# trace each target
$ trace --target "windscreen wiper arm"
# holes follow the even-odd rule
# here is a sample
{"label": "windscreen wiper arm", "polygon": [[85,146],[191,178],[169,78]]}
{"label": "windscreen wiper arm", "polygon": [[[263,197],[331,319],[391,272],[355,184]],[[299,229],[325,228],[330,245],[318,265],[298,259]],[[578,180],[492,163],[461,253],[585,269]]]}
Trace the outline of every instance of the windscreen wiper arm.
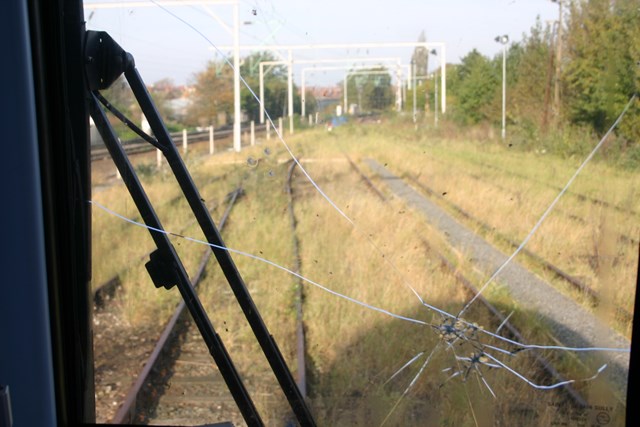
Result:
{"label": "windscreen wiper arm", "polygon": [[[236,266],[222,239],[181,157],[136,68],[132,55],[126,52],[105,32],[87,31],[86,48],[86,69],[88,85],[91,92],[90,113],[146,225],[153,229],[164,230],[125,152],[100,103],[112,112],[136,133],[163,153],[208,242],[236,298],[300,425],[305,426],[315,426],[315,422],[277,345],[262,319]],[[190,282],[181,261],[166,234],[149,229],[157,249],[152,254],[146,267],[156,287],[170,288],[176,284],[194,320],[245,420],[250,425],[263,425],[262,421],[235,367],[220,338],[216,333]],[[148,135],[110,105],[97,91],[107,88],[123,73],[153,132],[155,138]]]}

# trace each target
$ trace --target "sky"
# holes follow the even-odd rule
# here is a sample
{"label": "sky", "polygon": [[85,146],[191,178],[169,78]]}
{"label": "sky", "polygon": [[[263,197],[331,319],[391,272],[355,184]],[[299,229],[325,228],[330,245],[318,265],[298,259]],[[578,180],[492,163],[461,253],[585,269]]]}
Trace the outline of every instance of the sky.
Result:
{"label": "sky", "polygon": [[[456,63],[474,48],[489,56],[500,54],[502,46],[494,41],[496,36],[506,34],[513,41],[520,41],[539,18],[543,24],[558,18],[558,5],[550,0],[239,0],[240,45],[251,45],[387,42],[415,42],[423,30],[428,42],[440,42],[446,45],[446,63]],[[126,50],[133,54],[138,68],[147,83],[170,77],[176,84],[187,84],[193,81],[195,73],[204,69],[208,61],[222,59],[222,54],[232,57],[228,48],[221,52],[212,46],[223,47],[232,46],[232,34],[224,29],[220,22],[232,28],[234,7],[224,4],[167,6],[168,10],[182,19],[178,19],[149,1],[142,0],[135,3],[145,3],[150,7],[137,7],[130,2],[114,9],[85,9],[86,29],[107,31]],[[293,52],[294,60],[353,58],[399,58],[407,65],[414,48],[370,48],[372,49],[304,50]],[[344,75],[343,71],[333,70],[306,74],[308,84],[326,85],[340,81]],[[294,78],[299,85],[302,68],[313,65],[297,65],[294,72]],[[110,0],[85,0],[85,5],[114,2]],[[438,53],[430,61],[430,70],[437,67]],[[241,56],[251,53],[243,49]]]}

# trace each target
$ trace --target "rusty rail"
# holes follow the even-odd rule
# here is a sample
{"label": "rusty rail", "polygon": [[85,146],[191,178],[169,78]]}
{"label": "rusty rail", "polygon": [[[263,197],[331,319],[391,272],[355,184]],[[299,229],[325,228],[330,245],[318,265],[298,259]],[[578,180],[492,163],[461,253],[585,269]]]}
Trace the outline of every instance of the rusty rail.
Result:
{"label": "rusty rail", "polygon": [[[124,269],[107,280],[100,285],[94,290],[93,295],[94,306],[98,309],[101,309],[109,298],[113,297],[117,289],[121,287],[121,275],[131,267],[125,267]],[[192,220],[179,230],[178,234],[181,234],[196,222]],[[140,262],[147,260],[151,254],[152,251],[144,254],[139,258]],[[216,209],[219,205],[215,204],[209,210],[210,213]],[[175,198],[177,201],[180,197]]]}
{"label": "rusty rail", "polygon": [[[472,297],[476,296],[478,292],[477,288],[444,256],[433,248],[424,240],[423,245],[437,256],[441,263],[441,265],[451,272],[456,280],[463,285],[469,295]],[[476,298],[482,304],[501,322],[503,329],[507,330],[513,339],[521,343],[525,343],[525,339],[520,332],[514,325],[507,321],[504,321],[508,318],[498,311],[484,296],[480,295]],[[534,350],[530,350],[529,352],[548,374],[561,382],[566,380],[553,366],[547,359]],[[586,400],[572,387],[567,384],[564,388],[574,402],[579,406],[583,407],[587,405]]]}
{"label": "rusty rail", "polygon": [[[525,248],[520,251],[526,255],[546,269],[565,281],[573,287],[586,295],[596,304],[600,302],[600,296],[595,290],[575,277],[569,274],[537,254]],[[443,201],[452,209],[465,218],[473,222],[486,232],[492,233],[497,237],[517,249],[520,244],[507,236],[497,231],[492,227],[480,220],[427,186],[419,182],[414,177],[410,177],[413,183],[428,194],[437,198]],[[616,306],[616,315],[624,321],[630,321],[634,318],[631,313],[622,307]]]}
{"label": "rusty rail", "polygon": [[[594,204],[614,209],[621,212],[629,213],[640,217],[640,213],[639,213],[632,209],[619,206],[604,200],[572,191],[567,191],[568,194],[582,201],[588,201]],[[520,173],[497,167],[497,166],[480,161],[471,161],[484,168],[491,169],[526,180],[537,182],[556,191],[561,191],[562,188],[544,181],[524,175]]]}
{"label": "rusty rail", "polygon": [[[121,286],[121,274],[128,269],[126,267],[124,270],[116,274],[98,286],[93,292],[93,299],[95,307],[99,309],[102,308],[106,301],[114,295],[116,290]],[[177,233],[182,234],[187,229],[196,223],[196,219],[192,219],[183,227]],[[168,200],[162,205],[170,205],[178,200],[182,199],[183,196],[180,195]],[[205,185],[207,185],[217,180],[222,179],[227,175],[223,173],[223,175],[209,180]],[[209,209],[209,214],[218,208],[218,203],[213,203]],[[151,252],[148,252],[140,257],[140,261],[142,261],[149,258]],[[230,199],[236,190],[235,190],[225,196]],[[138,219],[139,217],[134,218]]]}
{"label": "rusty rail", "polygon": [[[423,245],[430,251],[436,255],[443,267],[447,269],[464,288],[471,297],[477,295],[478,291],[472,283],[443,255],[437,251],[423,239]],[[522,343],[525,343],[525,339],[516,327],[498,310],[484,297],[480,294],[477,298],[493,316],[497,318],[503,326],[501,327],[508,331],[512,338]],[[554,368],[552,364],[536,351],[530,351],[536,361],[547,374],[564,382],[564,379],[561,374]],[[586,401],[571,385],[565,385],[564,389],[572,400],[578,406],[583,407],[587,405]],[[366,176],[354,163],[353,169],[362,176],[366,178]],[[386,198],[381,195],[381,201],[386,202]],[[376,194],[383,195],[379,189]],[[369,179],[366,180],[373,185]]]}
{"label": "rusty rail", "polygon": [[[133,139],[121,142],[127,154],[139,154],[155,150],[156,148],[152,146],[141,138],[139,137]],[[101,144],[97,144],[91,146],[91,161],[95,161],[109,158],[109,154],[106,148]],[[188,144],[206,141],[209,141],[209,130],[192,132],[188,134]],[[222,139],[231,136],[234,130],[227,127],[223,129],[214,129],[214,139]],[[183,132],[178,132],[170,134],[176,146],[180,146],[182,143]],[[259,132],[266,131],[266,125],[260,124],[254,127],[255,132]],[[248,131],[247,123],[242,129],[242,133]]]}
{"label": "rusty rail", "polygon": [[[297,383],[303,397],[307,398],[306,369],[306,360],[305,339],[303,317],[303,282],[298,278],[296,289],[295,305],[296,313],[296,345],[297,377]],[[296,232],[297,222],[294,211],[294,195],[292,187],[292,183],[293,173],[296,165],[295,161],[291,161],[288,171],[286,186],[286,191],[289,197],[288,208],[292,233],[292,240],[294,256],[294,261],[292,270],[297,273],[300,273],[301,267],[301,262],[299,252],[299,242]]]}
{"label": "rusty rail", "polygon": [[[143,386],[159,360],[169,340],[173,334],[178,321],[184,313],[186,305],[184,301],[181,300],[169,321],[166,325],[151,354],[134,383],[127,393],[125,398],[115,415],[112,421],[113,424],[120,424],[133,422],[136,411],[136,403]],[[203,253],[202,257],[195,276],[192,280],[192,285],[196,288],[204,276],[206,265],[212,255],[212,251],[208,247]],[[222,231],[227,221],[229,215],[237,199],[243,193],[240,187],[230,193],[231,197],[219,225],[220,232]]]}
{"label": "rusty rail", "polygon": [[345,156],[352,169],[357,172],[368,188],[378,196],[382,201],[386,202],[387,198],[381,190],[376,187],[370,179],[370,178],[366,176],[346,153],[343,153]]}

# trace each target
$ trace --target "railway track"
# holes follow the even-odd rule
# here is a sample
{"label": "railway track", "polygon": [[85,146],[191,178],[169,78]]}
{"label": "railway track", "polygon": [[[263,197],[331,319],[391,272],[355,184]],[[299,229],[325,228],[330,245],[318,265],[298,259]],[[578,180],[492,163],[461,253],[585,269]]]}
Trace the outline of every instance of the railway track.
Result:
{"label": "railway track", "polygon": [[[431,252],[435,254],[444,269],[454,276],[457,282],[463,286],[469,299],[476,297],[478,290],[467,277],[466,277],[442,254],[437,251],[427,242],[423,240],[423,245]],[[495,308],[487,299],[481,295],[476,298],[499,322],[499,323],[506,332],[501,335],[522,343],[526,343],[526,339],[514,325],[508,321],[508,317]],[[566,381],[566,378],[562,376],[550,362],[536,351],[531,351],[534,359],[548,376],[551,380],[559,382]],[[568,396],[576,406],[581,407],[587,406],[587,402],[583,396],[570,385],[566,385],[564,389]]]}
{"label": "railway track", "polygon": [[[474,180],[490,185],[508,194],[514,194],[513,189],[508,188],[493,181],[485,178],[480,175],[461,169],[457,171],[468,176]],[[591,201],[592,203],[610,208],[616,208],[607,202],[595,198],[592,198],[576,193],[571,193],[582,201]],[[580,224],[584,224],[585,220],[578,216],[564,211],[556,207],[554,211]],[[640,241],[632,237],[618,233],[617,240],[630,245],[637,247]],[[511,172],[485,163],[478,163],[479,165],[509,174]],[[431,160],[444,166],[450,167],[450,165],[438,159],[432,158]],[[547,186],[552,189],[556,189],[560,191],[560,187],[555,187],[544,183],[538,180],[532,180]],[[513,174],[520,179],[528,179],[524,174]],[[621,212],[625,212],[623,207],[616,209]],[[418,182],[416,177],[410,177],[414,182]],[[634,213],[631,210],[627,213]],[[437,192],[433,194],[439,195]]]}
{"label": "railway track", "polygon": [[[305,333],[303,319],[304,288],[302,280],[298,278],[295,293],[296,329],[296,361],[298,377],[297,378],[297,384],[303,397],[307,398],[307,386],[305,338]],[[286,191],[288,195],[288,211],[291,225],[294,262],[293,271],[300,274],[301,272],[301,265],[299,249],[299,240],[296,232],[297,224],[294,209],[294,194],[292,184],[293,173],[296,166],[295,162],[291,160],[288,170],[286,185]]]}
{"label": "railway track", "polygon": [[[93,292],[93,296],[94,306],[98,309],[102,308],[106,303],[106,302],[112,298],[116,292],[122,285],[121,278],[126,271],[126,269],[119,272],[98,286]],[[153,251],[150,251],[139,257],[139,262],[141,263],[146,262]],[[177,232],[181,234],[196,222],[192,220]],[[216,203],[209,208],[210,215],[218,207]],[[173,199],[176,200],[180,199],[180,195]],[[232,196],[235,192],[231,192],[228,196]],[[167,203],[171,204],[171,201]],[[138,218],[134,218],[136,221]]]}
{"label": "railway track", "polygon": [[[468,176],[480,182],[483,182],[494,186],[500,190],[509,193],[513,191],[494,182],[489,181],[478,175],[470,173],[467,173]],[[571,214],[560,209],[556,208],[555,211],[576,222],[583,225],[586,221],[582,218],[576,215]],[[622,242],[633,245],[634,247],[638,245],[639,240],[633,238],[629,236],[622,234],[618,234],[617,239]],[[587,200],[585,198],[580,200]]]}
{"label": "railway track", "polygon": [[[452,275],[465,291],[469,299],[473,298],[477,295],[478,290],[467,277],[463,275],[451,261],[427,242],[423,240],[423,244],[428,251],[434,254],[437,259],[440,263],[442,268]],[[526,340],[518,328],[509,321],[509,316],[506,316],[502,313],[485,298],[481,295],[476,298],[492,315],[502,327],[504,336],[522,343],[526,343]],[[550,362],[538,352],[531,352],[534,359],[549,379],[556,381],[564,381],[566,380]],[[355,173],[359,175],[366,185],[383,203],[387,203],[387,198],[382,191],[377,188],[369,177],[347,156],[348,161]],[[578,407],[583,407],[587,406],[587,402],[582,394],[570,385],[565,385],[563,388],[568,398]],[[438,195],[432,190],[428,193]],[[625,315],[631,315],[626,312]]]}
{"label": "railway track", "polygon": [[[99,309],[104,305],[106,301],[112,298],[116,291],[121,285],[121,277],[125,270],[117,273],[95,288],[93,292],[93,296],[94,306]],[[169,206],[182,199],[183,195],[178,195],[164,202],[161,206]],[[196,219],[192,219],[182,227],[178,232],[180,234],[196,223]],[[211,177],[204,185],[207,185],[224,178],[226,175]],[[237,197],[236,190],[235,190],[226,195],[226,201]],[[214,202],[208,209],[210,214],[218,208],[218,203]],[[148,252],[140,257],[140,262],[143,262],[149,259],[151,252]],[[140,216],[136,215],[132,219],[137,221],[140,220]]]}
{"label": "railway track", "polygon": [[[201,340],[200,334],[190,326],[189,319],[181,302],[163,331],[151,354],[113,419],[113,423],[126,423],[175,424],[224,420],[230,421],[234,425],[244,425],[244,420]],[[304,329],[302,322],[302,284],[298,283],[295,300],[296,318],[297,383],[302,395],[306,396]],[[299,263],[293,267],[296,272],[300,268],[295,231],[295,218],[293,210],[294,197],[291,182],[295,163],[291,162],[288,171],[286,189],[289,195],[289,213],[294,245],[294,260]],[[275,396],[257,396],[264,401],[274,399],[269,405],[277,409],[275,413],[265,415],[270,426],[276,418],[279,423],[290,421],[283,420],[282,402]],[[192,283],[195,288],[205,274],[205,267],[211,253],[207,247]],[[229,211],[239,192],[234,195],[220,224],[220,230],[225,226]],[[291,411],[285,408],[284,413]]]}
{"label": "railway track", "polygon": [[[572,287],[590,298],[591,302],[597,306],[601,300],[601,296],[597,292],[577,278],[567,273],[541,256],[525,248],[520,251],[545,269],[564,281]],[[485,232],[494,234],[498,239],[507,243],[513,248],[518,248],[520,244],[469,213],[431,188],[420,182],[414,176],[410,177],[413,184],[430,196],[436,198],[441,201],[454,211],[475,224]],[[632,314],[622,307],[615,307],[617,317],[624,322],[630,322],[633,318]]]}
{"label": "railway track", "polygon": [[[526,181],[533,181],[549,188],[557,192],[561,191],[562,188],[550,183],[510,170],[498,167],[498,166],[480,161],[469,160],[472,162],[485,169],[491,169],[507,175],[513,176]],[[588,201],[596,205],[598,205],[613,209],[617,211],[629,214],[636,216],[640,216],[640,213],[633,209],[622,207],[596,197],[586,195],[572,191],[568,191],[565,193],[582,201]]]}
{"label": "railway track", "polygon": [[[142,370],[128,378],[137,378],[126,393],[120,393],[124,396],[121,400],[112,402],[118,409],[111,421],[115,423],[125,423],[144,420],[139,413],[139,409],[151,404],[154,399],[153,394],[156,390],[148,385],[152,375],[162,371],[158,364],[169,350],[170,344],[183,335],[186,330],[184,326],[187,316],[184,301],[181,301],[160,335],[159,339],[150,351],[150,356],[145,360],[138,360],[138,366],[142,366]],[[242,193],[242,189],[238,187],[228,195],[228,203],[220,222],[220,230],[224,227],[235,203]],[[193,286],[197,286],[205,275],[205,267],[212,253],[208,247],[203,253],[197,270],[192,280]],[[115,279],[111,279],[108,286],[112,286]],[[106,382],[113,383],[115,379],[107,379]],[[95,294],[100,296],[106,290]],[[104,386],[96,384],[96,389]],[[213,364],[209,355],[209,363]],[[107,388],[112,387],[108,383]],[[125,381],[124,377],[120,382]],[[141,401],[145,404],[140,405]]]}
{"label": "railway track", "polygon": [[[156,150],[157,149],[141,138],[136,138],[121,142],[127,155],[144,153]],[[91,162],[108,158],[109,154],[106,148],[100,145],[93,145],[91,149]],[[204,131],[199,131],[188,133],[188,144],[192,144],[209,140],[210,135],[208,130]],[[214,130],[214,139],[217,140],[225,139],[233,135],[233,128],[226,128]],[[177,147],[181,146],[183,136],[182,132],[170,134]],[[266,125],[255,125],[254,132],[262,132],[266,130]],[[241,130],[244,134],[249,128],[245,125]]]}
{"label": "railway track", "polygon": [[[200,416],[203,422],[210,422],[212,414],[242,425],[242,420],[233,400],[226,392],[226,387],[217,374],[209,356],[203,353],[199,334],[190,332],[188,323],[177,310],[166,327],[161,339],[152,352],[152,358],[145,362],[143,371],[114,418],[113,422],[138,422],[176,424],[184,420],[185,411],[190,412],[192,422]],[[296,314],[297,320],[296,337],[297,359],[299,377],[297,382],[302,392],[306,397],[304,331],[302,312],[304,298],[300,283],[296,293]],[[471,283],[443,256],[425,242],[429,252],[434,253],[444,269],[450,272],[464,287],[470,298],[477,292]],[[522,342],[523,338],[519,331],[490,303],[481,297],[479,300],[508,333],[504,335]],[[294,195],[291,183],[295,166],[292,162],[288,170],[287,192],[289,196],[289,213],[295,249],[299,243],[295,232],[296,220],[293,209]],[[348,156],[347,161],[369,189],[383,202],[387,201],[385,196]],[[557,370],[542,355],[530,353],[548,377],[557,381],[562,379]],[[586,405],[584,398],[573,388],[567,385],[564,389],[569,399],[578,407]],[[193,281],[195,287],[205,273],[206,260],[204,255]],[[164,402],[174,406],[158,410],[157,399],[162,394]],[[296,249],[294,271],[301,271],[300,259]],[[224,226],[230,207],[228,207],[220,227]]]}
{"label": "railway track", "polygon": [[[573,347],[613,347],[623,349],[629,347],[629,341],[579,305],[572,299],[561,294],[548,284],[516,262],[511,262],[501,272],[501,283],[511,295],[512,299],[525,305],[543,318],[553,333],[549,337],[558,345]],[[409,205],[423,213],[431,223],[442,231],[449,244],[469,257],[474,263],[474,268],[479,269],[485,275],[491,275],[507,258],[472,231],[458,223],[451,215],[371,159],[366,163],[378,174],[395,194],[405,200]],[[621,403],[626,391],[629,361],[629,354],[624,352],[593,354],[593,359],[608,364],[609,388]],[[587,361],[586,354],[576,353],[582,360]]]}

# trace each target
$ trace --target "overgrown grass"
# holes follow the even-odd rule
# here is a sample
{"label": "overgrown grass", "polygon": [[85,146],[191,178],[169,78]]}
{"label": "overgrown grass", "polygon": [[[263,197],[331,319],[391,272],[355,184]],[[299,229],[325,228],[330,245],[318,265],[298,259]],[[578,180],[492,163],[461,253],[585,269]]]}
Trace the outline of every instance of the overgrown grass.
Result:
{"label": "overgrown grass", "polygon": [[[478,284],[485,278],[474,275],[473,266],[448,248],[442,235],[398,200],[380,201],[351,170],[343,152],[357,161],[371,156],[403,178],[414,177],[516,241],[522,239],[557,192],[548,185],[562,186],[580,160],[513,150],[497,144],[442,139],[444,130],[417,128],[407,121],[385,118],[381,124],[339,126],[329,133],[322,129],[311,129],[286,139],[322,190],[356,223],[355,228],[323,199],[298,169],[294,178],[295,208],[302,274],[334,291],[398,314],[438,325],[442,319],[421,305],[408,284],[432,305],[456,313],[469,298],[455,278],[442,268],[435,254],[424,247],[423,240],[456,262]],[[309,371],[310,406],[321,425],[379,425],[397,403],[424,358],[390,381],[386,381],[407,361],[421,351],[430,353],[440,342],[431,327],[400,320],[337,297],[311,285],[304,284],[304,311]],[[565,400],[561,392],[536,390],[503,370],[483,369],[485,377],[497,396],[495,400],[473,372],[466,383],[457,378],[448,381],[448,368],[461,369],[454,356],[469,356],[469,345],[449,349],[441,344],[431,363],[388,420],[388,425],[546,425],[569,417],[554,404]],[[230,153],[189,160],[204,200],[218,203],[240,181],[246,193],[232,213],[224,238],[229,247],[263,257],[290,269],[294,262],[285,188],[288,154],[274,139],[238,154]],[[614,302],[623,304],[632,299],[636,259],[634,247],[610,238],[616,233],[638,237],[636,217],[566,195],[555,213],[531,240],[530,248],[588,282]],[[137,258],[153,247],[147,232],[94,209],[94,284],[127,267],[120,304],[130,322],[163,321],[177,299],[175,291],[156,290]],[[213,260],[199,294],[260,408],[272,424],[279,423],[287,410],[267,365],[221,273]],[[295,295],[296,279],[272,266],[238,255],[233,256],[262,315],[290,366],[294,366]],[[571,191],[601,198],[619,206],[639,210],[636,194],[638,174],[595,163],[587,168]],[[143,179],[167,229],[177,232],[188,225],[186,204],[175,199],[179,191],[161,171],[152,171]],[[503,289],[496,287],[486,295],[518,324],[530,342],[549,343],[545,328],[527,308],[515,305]],[[96,200],[129,217],[136,217],[136,209],[120,184],[95,194]],[[593,367],[584,367],[562,352],[546,352],[546,356],[570,379],[593,375]],[[506,360],[510,365],[533,380],[549,383],[527,352]],[[181,240],[173,241],[191,273],[205,247]],[[490,331],[498,326],[495,320],[478,304],[465,315]],[[611,396],[601,397],[602,380],[579,385],[584,394],[615,405]],[[198,227],[190,226],[182,233],[199,239]],[[623,424],[624,418],[618,405],[614,423]],[[516,177],[504,171],[516,172],[529,178]],[[488,170],[481,162],[500,167]],[[582,217],[582,224],[569,216]]]}
{"label": "overgrown grass", "polygon": [[[469,141],[441,139],[436,135],[400,122],[374,130],[353,129],[345,132],[345,137],[357,136],[358,141],[349,145],[367,143],[361,150],[384,164],[402,178],[415,179],[499,232],[517,243],[523,239],[581,162],[581,158],[561,158],[554,155],[517,150],[499,143],[490,143],[485,140]],[[632,310],[637,262],[638,216],[639,209],[638,194],[640,174],[595,161],[584,170],[531,241],[527,247],[599,292],[607,310],[599,310],[609,323],[625,334],[630,334],[630,320],[614,316],[610,306],[617,305],[628,311]],[[488,237],[506,252],[514,250],[499,239]],[[558,286],[571,294],[566,284],[539,270],[549,280],[556,280]],[[611,206],[593,203],[590,199],[602,200]],[[476,222],[467,222],[474,229],[478,229]],[[445,201],[443,207],[452,209]],[[583,298],[573,293],[573,298]],[[528,264],[535,269],[535,263]]]}
{"label": "overgrown grass", "polygon": [[[324,189],[358,224],[355,230],[339,218],[330,221],[322,218],[337,217],[330,207],[303,183],[302,192],[314,198],[314,204],[305,200],[298,209],[301,228],[308,221],[307,229],[300,232],[302,236],[314,236],[303,244],[303,264],[305,274],[328,281],[331,287],[373,304],[421,318],[432,314],[415,309],[417,302],[402,282],[407,280],[434,305],[455,312],[464,304],[465,298],[460,292],[460,286],[450,277],[442,277],[433,270],[434,259],[423,252],[419,237],[438,242],[439,238],[424,222],[400,204],[380,205],[353,176],[347,181],[349,165],[329,161],[309,163],[308,169]],[[368,327],[380,315],[370,312],[354,312],[347,302],[324,302],[321,291],[310,288],[305,307],[309,324],[330,324],[319,331],[309,328],[312,359],[320,380],[313,389],[319,391],[316,403],[326,418],[338,424],[376,424],[390,407],[410,380],[408,376],[391,392],[378,386],[394,373],[385,355],[402,354],[395,368],[422,349],[432,349],[436,342],[430,331],[406,324],[387,334],[384,326]],[[428,170],[429,164],[420,157],[421,150],[430,148],[431,142],[423,140],[412,131],[389,130],[382,128],[340,128],[331,136],[318,136],[312,149],[306,145],[306,155],[334,158],[339,150],[349,151],[351,155],[376,157],[400,175],[415,166],[417,171]],[[425,406],[409,398],[393,423],[399,425],[416,424],[418,419],[430,419],[435,424],[472,425],[474,419],[468,404],[482,407],[482,387],[476,387],[474,396],[467,400],[468,390],[459,389],[456,400],[456,392],[439,400],[443,376],[438,374],[446,361],[434,362],[429,374],[423,376],[424,385],[411,392],[424,397]],[[505,381],[504,390],[515,387],[519,390],[511,404],[502,405],[503,411],[487,414],[485,420],[522,420],[526,413],[536,412],[544,424],[545,416],[554,417],[552,413],[540,415],[538,404],[541,396],[527,385],[511,383],[501,375],[497,382]],[[531,327],[536,318],[523,313],[520,318],[527,327],[527,338],[533,342],[543,342],[546,338],[542,325],[537,331]],[[400,277],[369,243],[370,238],[404,276]],[[491,322],[489,316],[480,312],[469,315],[489,328]],[[579,370],[571,363],[565,363],[570,376],[580,376]],[[380,321],[381,325],[400,324],[404,322],[389,319]],[[346,348],[336,350],[336,337]],[[534,372],[521,365],[522,372]],[[344,368],[344,377],[335,373]],[[358,341],[358,351],[350,345]],[[450,188],[456,189],[456,182],[450,182]],[[362,332],[355,325],[364,325]],[[450,353],[444,360],[451,361]],[[456,415],[451,418],[452,407]]]}
{"label": "overgrown grass", "polygon": [[[112,216],[98,208],[93,207],[92,242],[93,263],[92,268],[92,287],[95,289],[118,274],[124,289],[117,302],[122,308],[124,319],[133,325],[151,321],[164,321],[179,297],[174,289],[170,292],[156,289],[148,275],[144,265],[148,259],[145,255],[156,248],[147,230],[127,223]],[[149,198],[154,206],[164,229],[202,239],[202,234],[193,220],[193,216],[175,181],[168,171],[166,164],[158,171],[154,164],[136,161],[135,167]],[[229,167],[222,166],[215,174],[195,174],[205,203],[210,207],[214,218],[221,216],[224,209],[224,198],[234,185],[233,176],[224,176]],[[117,180],[109,187],[93,194],[93,200],[124,216],[142,222],[137,209],[122,181]],[[182,240],[171,238],[189,273],[194,272],[203,249],[193,245],[188,245]]]}
{"label": "overgrown grass", "polygon": [[[429,117],[421,127],[429,129],[431,133],[443,139],[452,140],[471,140],[477,142],[508,145],[513,151],[517,151],[550,154],[562,159],[577,159],[586,157],[593,148],[595,142],[601,138],[603,134],[597,134],[591,127],[577,124],[550,125],[546,132],[537,124],[527,121],[520,123],[508,123],[507,128],[507,136],[505,141],[500,141],[500,130],[496,124],[482,123],[470,126],[461,126],[445,117],[440,123],[436,130],[431,122],[433,118]],[[619,136],[615,130],[604,145],[596,162],[602,162],[610,166],[629,171],[637,170],[640,166],[640,145],[623,136]]]}
{"label": "overgrown grass", "polygon": [[[605,301],[632,311],[637,261],[637,246],[629,238],[636,240],[639,234],[637,191],[640,174],[617,170],[600,162],[587,167],[529,243],[528,248],[582,281],[599,293]],[[417,177],[418,181],[431,188],[499,232],[518,242],[523,239],[577,167],[578,161],[558,159],[550,155],[516,152],[500,146],[482,147],[451,142],[427,146],[420,154],[416,148],[399,167],[392,166],[396,171]],[[630,320],[619,322],[608,320],[626,334],[630,333]],[[603,200],[611,206],[605,206],[577,196]],[[513,248],[503,246],[508,253]]]}

